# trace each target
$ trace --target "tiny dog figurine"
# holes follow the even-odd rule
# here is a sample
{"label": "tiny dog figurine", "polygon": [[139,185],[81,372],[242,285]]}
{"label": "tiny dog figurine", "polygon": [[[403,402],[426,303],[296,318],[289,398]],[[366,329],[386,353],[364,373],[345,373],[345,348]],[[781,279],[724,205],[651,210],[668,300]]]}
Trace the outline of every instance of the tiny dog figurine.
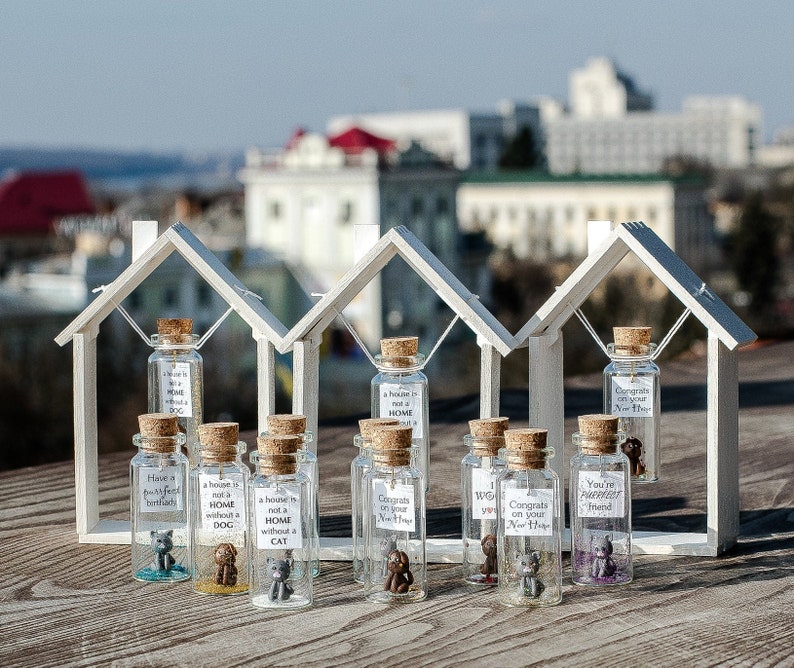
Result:
{"label": "tiny dog figurine", "polygon": [[389,573],[386,578],[384,584],[384,591],[389,591],[393,594],[403,594],[407,592],[414,579],[409,567],[409,559],[406,553],[400,550],[395,549],[390,552],[387,559]]}
{"label": "tiny dog figurine", "polygon": [[217,566],[214,578],[214,582],[219,585],[232,586],[237,584],[238,570],[235,564],[237,553],[235,546],[230,543],[221,543],[215,548],[214,555],[214,560]]}

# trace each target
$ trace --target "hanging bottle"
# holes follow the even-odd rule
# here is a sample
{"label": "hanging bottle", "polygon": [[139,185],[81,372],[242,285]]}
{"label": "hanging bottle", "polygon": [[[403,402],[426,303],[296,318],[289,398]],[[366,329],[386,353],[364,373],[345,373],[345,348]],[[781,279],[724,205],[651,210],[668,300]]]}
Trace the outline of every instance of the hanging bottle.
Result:
{"label": "hanging bottle", "polygon": [[553,449],[547,446],[547,430],[531,428],[509,429],[505,432],[505,456],[508,467],[497,477],[497,491],[499,502],[497,541],[501,556],[498,561],[498,599],[505,605],[520,607],[538,607],[556,605],[562,600],[562,571],[559,508],[560,481],[556,473],[547,466],[547,461],[553,454]]}
{"label": "hanging bottle", "polygon": [[257,449],[250,457],[256,473],[249,479],[248,508],[249,582],[250,600],[254,606],[264,608],[299,608],[311,605],[313,598],[311,561],[315,548],[313,544],[314,536],[311,520],[311,501],[310,480],[299,468],[297,454],[301,446],[301,438],[297,435],[267,435],[257,437]]}
{"label": "hanging bottle", "polygon": [[430,484],[430,457],[428,380],[421,370],[426,356],[418,352],[418,336],[383,338],[380,342],[381,354],[374,356],[379,373],[371,380],[371,417],[390,417],[398,419],[401,424],[413,428],[413,443],[419,450],[418,467],[423,475],[427,491]]}
{"label": "hanging bottle", "polygon": [[303,472],[310,481],[310,502],[311,523],[314,533],[313,546],[314,552],[311,558],[313,576],[317,577],[320,573],[319,546],[319,475],[318,458],[308,445],[313,441],[313,433],[306,430],[307,420],[306,415],[292,414],[275,414],[267,417],[267,431],[265,435],[295,435],[300,437],[301,444],[297,454],[299,471]]}
{"label": "hanging bottle", "polygon": [[198,457],[198,425],[202,424],[203,406],[203,360],[196,348],[199,337],[192,333],[193,321],[188,318],[157,319],[158,334],[151,336],[151,345],[155,348],[148,360],[148,412],[172,413],[178,416],[180,430],[186,434],[186,445],[191,468],[196,465]]}
{"label": "hanging bottle", "polygon": [[646,483],[658,480],[660,468],[660,370],[651,357],[657,346],[650,342],[652,327],[613,327],[614,342],[606,347],[611,361],[604,370],[604,412],[620,418],[619,428],[626,436],[620,450],[629,458],[632,483]]}
{"label": "hanging bottle", "polygon": [[468,451],[461,461],[461,500],[463,553],[461,558],[464,582],[479,585],[496,585],[498,581],[497,505],[496,488],[496,478],[506,467],[506,462],[499,457],[499,450],[504,447],[504,434],[509,424],[509,419],[504,417],[469,420],[470,433],[463,437]]}
{"label": "hanging bottle", "polygon": [[155,413],[138,416],[140,432],[133,437],[133,443],[139,450],[130,462],[130,502],[132,575],[137,581],[180,581],[190,578],[187,488],[188,472],[188,460],[181,451],[186,436],[180,432],[175,415]]}
{"label": "hanging bottle", "polygon": [[398,421],[393,418],[366,418],[359,420],[360,433],[354,437],[354,444],[358,451],[351,463],[351,512],[352,534],[352,561],[354,581],[364,584],[364,539],[363,516],[363,482],[364,476],[372,466],[371,441],[373,432],[380,427],[390,425],[397,425]]}
{"label": "hanging bottle", "polygon": [[239,424],[230,423],[207,423],[199,426],[199,459],[190,476],[191,536],[194,590],[200,593],[224,595],[248,592],[248,559],[246,539],[247,524],[245,496],[250,472],[240,459],[247,445],[239,439]]}
{"label": "hanging bottle", "polygon": [[632,581],[630,463],[619,447],[626,435],[618,431],[618,417],[610,415],[586,415],[578,417],[579,432],[573,434],[573,443],[579,450],[570,461],[569,473],[573,583],[587,585],[616,585]]}
{"label": "hanging bottle", "polygon": [[364,475],[364,505],[363,512],[365,553],[364,571],[366,599],[370,601],[384,603],[392,602],[409,603],[424,599],[427,593],[425,513],[425,487],[422,472],[412,464],[412,435],[410,426],[383,426],[372,434],[372,468]]}

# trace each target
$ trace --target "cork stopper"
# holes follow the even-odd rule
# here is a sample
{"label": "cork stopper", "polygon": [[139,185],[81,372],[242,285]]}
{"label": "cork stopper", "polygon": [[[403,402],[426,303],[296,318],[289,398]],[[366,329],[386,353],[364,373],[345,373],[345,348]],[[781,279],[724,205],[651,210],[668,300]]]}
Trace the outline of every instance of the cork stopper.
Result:
{"label": "cork stopper", "polygon": [[603,414],[591,414],[578,417],[579,432],[581,440],[582,451],[588,454],[607,454],[615,452],[616,447],[614,441],[617,431],[619,418],[613,415]]}
{"label": "cork stopper", "polygon": [[471,420],[469,421],[470,437],[463,440],[466,444],[471,446],[473,454],[481,457],[492,456],[496,456],[500,448],[504,447],[504,434],[509,425],[509,418],[505,417],[494,417]]}
{"label": "cork stopper", "polygon": [[140,414],[138,418],[140,434],[139,445],[144,451],[154,453],[167,453],[176,451],[178,443],[179,428],[177,415],[165,413]]}
{"label": "cork stopper", "polygon": [[239,424],[235,422],[219,422],[215,423],[207,423],[199,425],[198,432],[201,455],[203,460],[219,462],[233,462],[238,452],[239,432]]}
{"label": "cork stopper", "polygon": [[547,430],[538,428],[519,428],[505,430],[505,446],[507,450],[507,456],[508,468],[516,470],[541,469],[545,467],[547,455]]}
{"label": "cork stopper", "polygon": [[297,462],[296,453],[300,450],[302,443],[300,436],[295,434],[266,434],[257,437],[257,447],[259,458],[259,471],[263,474],[285,475],[295,473],[297,469]]}
{"label": "cork stopper", "polygon": [[361,436],[365,439],[371,439],[375,431],[385,426],[394,426],[399,424],[398,420],[394,418],[365,418],[358,421],[359,428]]}
{"label": "cork stopper", "polygon": [[649,326],[637,326],[635,327],[613,327],[613,333],[615,348],[616,352],[623,355],[638,356],[638,355],[647,354],[651,339],[651,334],[652,328]]}
{"label": "cork stopper", "polygon": [[397,424],[384,426],[375,431],[372,436],[373,459],[378,463],[396,466],[409,464],[411,451],[413,430],[411,427]]}
{"label": "cork stopper", "polygon": [[168,336],[191,335],[193,327],[193,320],[189,318],[159,318],[157,321],[157,328],[159,336]]}
{"label": "cork stopper", "polygon": [[380,339],[381,354],[385,357],[404,357],[417,355],[418,351],[418,337],[414,336],[407,336],[405,337],[395,337]]}
{"label": "cork stopper", "polygon": [[267,417],[268,433],[274,435],[296,435],[306,433],[307,418],[305,415],[295,414],[275,414]]}

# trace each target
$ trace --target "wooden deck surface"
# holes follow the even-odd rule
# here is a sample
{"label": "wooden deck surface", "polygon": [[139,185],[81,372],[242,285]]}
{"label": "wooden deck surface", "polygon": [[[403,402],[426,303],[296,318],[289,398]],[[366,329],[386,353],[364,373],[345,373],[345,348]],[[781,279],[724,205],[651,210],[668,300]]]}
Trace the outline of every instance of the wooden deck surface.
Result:
{"label": "wooden deck surface", "polygon": [[[246,596],[221,599],[194,594],[188,583],[160,586],[134,582],[129,575],[129,545],[78,545],[74,522],[74,476],[71,462],[0,473],[0,629],[0,666],[342,666],[594,666],[794,666],[794,342],[758,346],[740,353],[740,436],[741,534],[738,546],[721,558],[635,556],[635,581],[621,590],[581,589],[565,580],[562,605],[531,611],[502,607],[491,590],[472,589],[461,583],[459,565],[431,565],[428,600],[415,604],[389,607],[365,602],[346,562],[322,562],[322,574],[315,582],[315,606],[302,612],[273,613],[251,607]],[[703,360],[695,359],[663,365],[663,482],[634,490],[634,529],[703,531],[705,527],[705,484]],[[478,416],[475,399],[435,403],[431,427],[433,443],[432,490],[428,498],[428,530],[431,536],[459,537],[459,464],[467,419]],[[322,535],[349,535],[349,467],[356,421],[320,428],[319,436]],[[101,506],[106,517],[126,519],[128,511],[127,471],[131,452],[102,457],[100,467]],[[599,378],[576,378],[566,384],[567,439],[577,414],[600,410]],[[518,427],[527,421],[526,391],[505,391],[502,410]]]}

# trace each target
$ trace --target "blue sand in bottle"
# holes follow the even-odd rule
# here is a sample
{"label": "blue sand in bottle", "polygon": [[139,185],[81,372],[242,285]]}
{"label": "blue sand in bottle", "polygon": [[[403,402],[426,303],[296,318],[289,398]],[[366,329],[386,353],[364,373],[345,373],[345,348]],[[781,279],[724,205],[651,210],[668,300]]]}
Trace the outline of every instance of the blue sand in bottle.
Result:
{"label": "blue sand in bottle", "polygon": [[172,567],[169,571],[158,571],[147,567],[136,572],[135,577],[136,579],[148,581],[163,581],[184,580],[188,578],[188,574],[187,570],[184,566],[177,564]]}

